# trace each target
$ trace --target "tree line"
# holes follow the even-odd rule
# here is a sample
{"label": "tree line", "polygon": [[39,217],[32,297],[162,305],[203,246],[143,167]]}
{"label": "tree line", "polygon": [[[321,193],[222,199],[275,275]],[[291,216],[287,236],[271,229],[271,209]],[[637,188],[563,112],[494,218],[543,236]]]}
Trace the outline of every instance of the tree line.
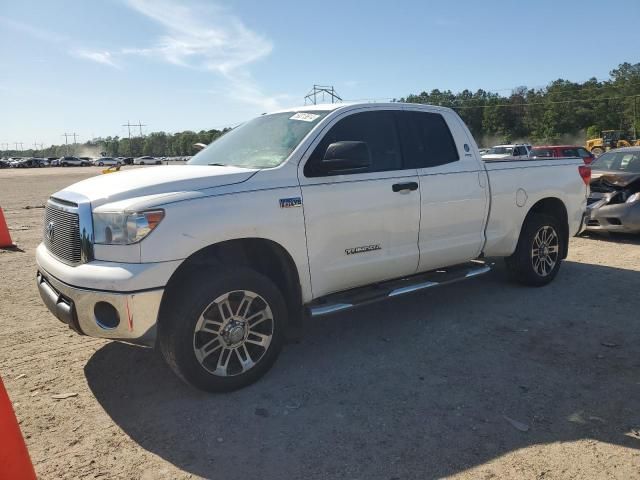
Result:
{"label": "tree line", "polygon": [[[602,81],[592,78],[584,82],[575,82],[559,79],[542,88],[516,87],[508,96],[480,89],[475,92],[464,90],[458,93],[437,89],[407,96],[393,101],[445,106],[454,109],[466,123],[479,144],[486,146],[493,144],[526,141],[533,143],[576,143],[583,144],[586,139],[599,136],[602,130],[622,130],[634,137],[640,130],[640,63],[623,63],[610,72],[609,78]],[[186,131],[177,133],[154,132],[142,137],[102,137],[71,146],[57,145],[41,150],[8,151],[2,152],[8,156],[35,156],[58,157],[69,154],[80,156],[100,156],[103,152],[108,156],[187,156],[196,153],[195,143],[208,144],[230,129],[219,130]]]}
{"label": "tree line", "polygon": [[483,90],[454,93],[449,90],[441,91],[437,89],[408,96],[397,101],[438,105],[452,108],[462,117],[478,142],[485,145],[489,143],[506,143],[519,140],[525,140],[535,143],[556,143],[570,140],[581,144],[588,138],[598,137],[602,130],[624,130],[630,137],[640,131],[640,64],[623,63],[610,72],[610,78],[603,81],[592,78],[584,82],[575,82],[559,79],[542,88],[517,87],[507,96]]}

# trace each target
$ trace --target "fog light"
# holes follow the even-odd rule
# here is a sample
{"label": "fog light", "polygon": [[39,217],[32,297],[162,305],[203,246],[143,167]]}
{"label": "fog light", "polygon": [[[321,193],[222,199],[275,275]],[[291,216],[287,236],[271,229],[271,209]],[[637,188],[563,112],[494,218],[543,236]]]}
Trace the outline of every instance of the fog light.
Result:
{"label": "fog light", "polygon": [[120,321],[118,312],[114,306],[109,303],[101,301],[95,304],[94,309],[94,313],[96,322],[100,328],[109,330],[115,328],[119,325]]}

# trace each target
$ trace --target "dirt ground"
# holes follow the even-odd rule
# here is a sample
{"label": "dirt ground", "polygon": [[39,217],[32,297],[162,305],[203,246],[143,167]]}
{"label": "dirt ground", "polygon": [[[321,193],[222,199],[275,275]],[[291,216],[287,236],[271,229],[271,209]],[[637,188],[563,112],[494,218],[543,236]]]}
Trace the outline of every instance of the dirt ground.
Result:
{"label": "dirt ground", "polygon": [[[479,479],[640,479],[640,238],[597,236],[572,239],[568,258],[553,285],[531,290],[508,283],[500,262],[484,277],[310,322],[301,342],[287,346],[275,366],[261,381],[241,391],[222,395],[203,394],[180,383],[153,350],[78,336],[53,317],[42,304],[35,286],[34,251],[41,237],[43,205],[48,195],[67,185],[99,172],[96,168],[0,170],[0,200],[14,239],[23,251],[0,251],[0,372],[11,397],[37,471],[42,479],[100,478],[147,479],[180,478],[248,479],[331,478],[360,479],[424,479],[444,477]],[[76,395],[57,400],[51,397],[62,392]]]}

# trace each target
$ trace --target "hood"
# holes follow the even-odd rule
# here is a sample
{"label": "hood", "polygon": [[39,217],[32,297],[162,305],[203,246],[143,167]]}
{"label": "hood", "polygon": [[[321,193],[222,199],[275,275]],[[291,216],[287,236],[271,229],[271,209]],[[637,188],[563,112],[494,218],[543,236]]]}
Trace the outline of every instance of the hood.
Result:
{"label": "hood", "polygon": [[640,178],[640,173],[629,173],[612,171],[596,170],[592,170],[591,183],[605,183],[612,186],[622,188],[626,187]]}
{"label": "hood", "polygon": [[70,186],[53,195],[65,199],[65,192],[79,194],[88,198],[94,207],[107,203],[146,196],[168,194],[179,192],[191,192],[243,182],[247,180],[259,170],[222,166],[179,165],[140,168],[100,175],[81,181]]}

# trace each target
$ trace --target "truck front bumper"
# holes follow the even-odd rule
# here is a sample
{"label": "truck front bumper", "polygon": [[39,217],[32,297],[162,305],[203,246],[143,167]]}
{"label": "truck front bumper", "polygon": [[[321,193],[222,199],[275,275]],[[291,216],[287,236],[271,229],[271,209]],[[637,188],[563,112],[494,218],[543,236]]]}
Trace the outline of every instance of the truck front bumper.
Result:
{"label": "truck front bumper", "polygon": [[74,267],[61,263],[47,251],[43,244],[36,250],[36,261],[38,268],[36,277],[38,289],[44,303],[56,317],[78,333],[93,337],[124,341],[149,346],[155,346],[157,319],[165,286],[179,262],[167,262],[159,264],[131,264],[96,261]]}
{"label": "truck front bumper", "polygon": [[123,293],[117,292],[86,290],[68,285],[40,270],[37,273],[37,284],[41,298],[50,311],[61,321],[80,334],[100,338],[124,341],[149,346],[155,346],[157,318],[164,289],[148,291]]}

